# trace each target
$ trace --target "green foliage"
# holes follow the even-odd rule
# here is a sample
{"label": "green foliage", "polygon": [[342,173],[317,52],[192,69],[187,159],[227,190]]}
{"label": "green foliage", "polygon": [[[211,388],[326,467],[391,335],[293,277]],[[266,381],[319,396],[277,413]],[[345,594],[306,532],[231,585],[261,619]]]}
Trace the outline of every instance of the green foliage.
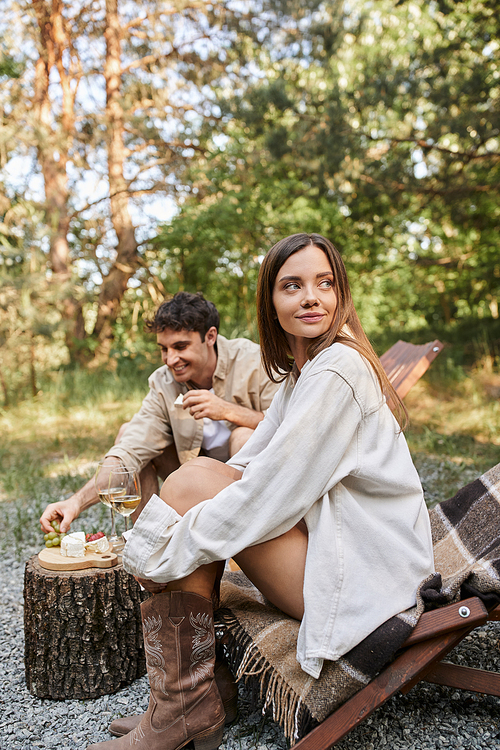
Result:
{"label": "green foliage", "polygon": [[112,358],[113,366],[95,371],[77,367],[62,368],[55,372],[46,372],[41,380],[43,395],[42,399],[46,409],[50,403],[55,414],[80,406],[88,410],[98,408],[102,403],[125,402],[142,398],[147,392],[147,380],[150,374],[163,363],[157,353],[153,362],[142,356],[136,358],[126,357]]}
{"label": "green foliage", "polygon": [[19,78],[22,72],[22,65],[12,57],[7,54],[0,54],[0,78],[4,77],[9,78]]}
{"label": "green foliage", "polygon": [[65,360],[66,354],[61,336],[57,334],[60,318],[55,308],[54,299],[50,292],[45,275],[41,269],[40,253],[34,248],[11,247],[3,251],[0,257],[0,380],[4,405],[8,405],[29,394],[35,396],[39,388],[39,376],[41,370],[57,367]]}
{"label": "green foliage", "polygon": [[[261,78],[250,80],[233,99],[221,98],[223,137],[215,149],[212,132],[206,134],[210,155],[189,174],[190,193],[176,218],[160,232],[154,246],[161,248],[165,285],[207,290],[223,308],[238,296],[245,300],[249,288],[253,294],[259,257],[281,236],[298,231],[318,231],[330,237],[343,252],[359,313],[370,336],[417,338],[439,335],[450,341],[469,342],[469,357],[473,357],[479,334],[494,354],[500,343],[498,305],[500,265],[496,241],[499,225],[499,115],[498,16],[489,2],[465,3],[386,2],[375,3],[353,2],[321,6],[316,3],[270,3],[280,14],[280,35],[270,31],[260,50]],[[229,317],[242,326],[245,320],[233,303]]]}
{"label": "green foliage", "polygon": [[[8,54],[2,61],[0,72],[7,80],[0,90],[0,168],[5,168],[5,192],[0,191],[0,213],[14,203],[13,193],[35,194],[41,209],[29,228],[36,248],[44,255],[46,277],[53,289],[51,303],[57,307],[66,353],[72,363],[103,362],[118,349],[131,344],[133,338],[123,333],[123,321],[136,315],[136,285],[143,285],[143,302],[155,282],[144,261],[145,238],[152,234],[147,202],[173,199],[182,192],[183,172],[201,150],[195,134],[201,123],[212,124],[221,115],[212,89],[238,86],[240,71],[253,55],[259,19],[232,2],[197,2],[191,9],[182,0],[113,4],[97,4],[83,0],[75,6],[46,2],[28,3],[0,0],[0,36]],[[0,243],[16,248],[29,240],[4,232],[0,224]],[[121,304],[132,306],[120,315]]]}
{"label": "green foliage", "polygon": [[[154,337],[144,333],[142,322],[165,296],[180,289],[201,290],[220,307],[223,334],[256,337],[255,288],[261,257],[278,238],[297,231],[317,231],[330,237],[343,253],[360,317],[380,352],[400,337],[419,342],[437,336],[454,346],[454,361],[465,365],[486,354],[496,356],[500,349],[498,232],[499,228],[500,110],[499,22],[494,1],[456,2],[333,0],[264,0],[252,6],[201,3],[187,20],[181,3],[162,16],[163,4],[147,4],[149,15],[123,36],[122,59],[131,65],[121,80],[125,125],[130,194],[145,208],[144,195],[170,194],[178,203],[179,213],[155,232],[143,227],[138,267],[106,334],[108,367],[150,367],[156,362]],[[79,211],[78,180],[93,173],[106,174],[103,146],[106,115],[89,100],[76,99],[77,120],[71,143],[74,174],[67,205],[71,210],[69,241],[71,275],[56,291],[47,284],[47,216],[10,185],[0,190],[1,280],[11,298],[0,306],[0,335],[11,342],[4,357],[10,400],[31,390],[33,351],[37,379],[50,360],[58,367],[66,362],[69,345],[73,362],[88,360],[99,344],[93,330],[99,314],[99,290],[113,268],[115,250],[106,201],[98,201],[87,211]],[[2,25],[9,52],[0,71],[8,78],[1,97],[4,115],[0,154],[1,164],[33,147],[31,102],[34,49],[17,45],[11,31],[25,18],[14,2]],[[103,85],[88,47],[104,28],[84,2],[80,13],[68,19],[68,34],[80,43],[71,49],[80,55],[87,86]],[[177,43],[180,23],[186,30],[207,32],[207,47]],[[56,107],[51,116],[51,144],[61,148],[61,121]],[[137,17],[133,6],[121,5],[124,23]],[[81,313],[80,338],[71,338],[77,313]],[[17,63],[20,78],[13,78],[9,60]],[[29,22],[22,33],[33,36],[35,27]],[[15,353],[18,334],[25,354]]]}

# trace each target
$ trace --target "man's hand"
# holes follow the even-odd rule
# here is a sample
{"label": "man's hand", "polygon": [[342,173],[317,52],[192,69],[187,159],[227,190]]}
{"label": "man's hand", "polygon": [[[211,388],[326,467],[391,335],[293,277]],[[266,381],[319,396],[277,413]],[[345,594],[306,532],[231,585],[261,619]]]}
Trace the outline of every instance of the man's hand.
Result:
{"label": "man's hand", "polygon": [[71,522],[79,516],[80,509],[78,503],[73,501],[73,498],[49,504],[44,511],[40,519],[40,523],[43,531],[49,533],[54,530],[51,525],[51,521],[56,520],[60,523],[60,528],[61,532],[68,532]]}
{"label": "man's hand", "polygon": [[[96,492],[94,476],[86,482],[86,484],[67,500],[49,504],[43,513],[40,519],[40,523],[43,530],[49,533],[53,530],[49,523],[53,520],[59,520],[61,532],[68,532],[71,522],[77,518],[82,512],[92,505],[100,501]],[[122,465],[121,459],[113,456],[108,456],[103,463],[103,472],[107,472],[115,466]]]}
{"label": "man's hand", "polygon": [[182,404],[182,408],[187,409],[195,419],[199,419],[208,418],[217,421],[224,420],[238,426],[255,429],[264,416],[262,412],[259,412],[241,405],[226,401],[217,396],[209,390],[199,389],[201,390],[191,390],[184,395]]}
{"label": "man's hand", "polygon": [[200,419],[207,418],[218,421],[228,419],[228,410],[232,405],[220,398],[208,390],[201,389],[199,390],[192,390],[184,395],[182,408],[187,409],[195,419]]}

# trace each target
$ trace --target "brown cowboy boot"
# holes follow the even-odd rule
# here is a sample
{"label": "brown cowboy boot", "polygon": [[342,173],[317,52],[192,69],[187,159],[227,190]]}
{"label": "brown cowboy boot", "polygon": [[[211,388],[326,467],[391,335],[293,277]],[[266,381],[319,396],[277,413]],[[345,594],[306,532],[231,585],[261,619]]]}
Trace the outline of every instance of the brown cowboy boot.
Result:
{"label": "brown cowboy boot", "polygon": [[[231,724],[237,718],[237,705],[238,691],[232,674],[225,662],[216,657],[215,670],[214,675],[226,715],[225,724]],[[137,726],[142,718],[143,714],[136,714],[115,719],[109,726],[110,733],[116,736],[122,736],[129,733]]]}
{"label": "brown cowboy boot", "polygon": [[192,740],[196,750],[216,750],[222,741],[225,717],[224,709],[214,677],[215,653],[215,641],[212,602],[204,597],[189,592],[173,591],[153,595],[141,605],[147,666],[151,691],[148,709],[139,723],[131,733],[117,739],[89,746],[86,750],[126,750],[132,746],[137,750],[179,750]]}

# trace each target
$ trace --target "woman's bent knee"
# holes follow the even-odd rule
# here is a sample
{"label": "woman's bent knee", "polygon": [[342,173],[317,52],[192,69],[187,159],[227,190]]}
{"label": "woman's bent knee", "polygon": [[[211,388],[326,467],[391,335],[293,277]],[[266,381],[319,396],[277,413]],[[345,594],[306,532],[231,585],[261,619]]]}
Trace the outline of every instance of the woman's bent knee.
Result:
{"label": "woman's bent knee", "polygon": [[241,477],[241,472],[215,460],[204,457],[199,457],[190,461],[168,476],[161,487],[160,496],[164,501],[182,515],[197,504],[214,496]]}
{"label": "woman's bent knee", "polygon": [[229,478],[234,481],[241,478],[242,472],[218,460],[204,456],[200,456],[193,459],[183,466],[190,467],[195,466],[215,472],[215,473]]}

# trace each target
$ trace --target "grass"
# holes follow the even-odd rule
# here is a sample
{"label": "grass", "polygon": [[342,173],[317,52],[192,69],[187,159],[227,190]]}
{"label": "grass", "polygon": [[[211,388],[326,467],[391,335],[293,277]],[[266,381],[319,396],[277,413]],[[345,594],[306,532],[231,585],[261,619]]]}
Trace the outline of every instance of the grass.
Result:
{"label": "grass", "polygon": [[410,415],[410,427],[406,434],[413,458],[421,477],[429,507],[453,495],[459,488],[500,461],[500,375],[488,358],[468,372],[454,366],[452,361],[444,357],[442,361],[437,360],[425,376],[417,383],[406,397],[405,402]]}
{"label": "grass", "polygon": [[[22,402],[0,413],[0,429],[3,439],[0,448],[0,503],[4,522],[0,527],[0,548],[5,548],[15,540],[18,545],[43,545],[38,519],[47,504],[67,498],[87,481],[93,474],[97,463],[113,443],[119,427],[136,412],[147,389],[147,383],[144,377],[140,387],[120,388],[121,400],[117,398],[116,390],[101,386],[79,401],[76,394],[58,389],[49,390],[30,400]],[[86,513],[85,528],[88,532],[107,529],[109,525],[108,510],[99,504]]]}
{"label": "grass", "polygon": [[[143,373],[124,379],[108,373],[102,377],[80,373],[76,376],[65,376],[34,399],[22,402],[0,413],[0,429],[3,439],[0,448],[0,500],[4,521],[0,531],[0,547],[15,541],[17,545],[41,544],[38,518],[48,503],[66,498],[92,476],[97,462],[112,443],[120,425],[135,413],[147,388],[146,377]],[[411,423],[407,435],[408,443],[421,478],[429,507],[453,495],[456,490],[500,461],[500,375],[493,362],[486,360],[467,373],[443,354],[406,397]],[[107,509],[98,505],[86,513],[85,530],[94,531],[107,524]]]}

